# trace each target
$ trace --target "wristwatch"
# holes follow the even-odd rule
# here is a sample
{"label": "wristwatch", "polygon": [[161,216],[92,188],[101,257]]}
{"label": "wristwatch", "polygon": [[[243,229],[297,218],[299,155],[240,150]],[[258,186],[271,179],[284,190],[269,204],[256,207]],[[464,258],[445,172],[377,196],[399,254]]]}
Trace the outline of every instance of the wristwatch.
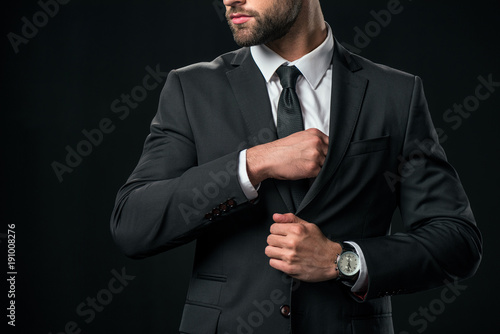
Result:
{"label": "wristwatch", "polygon": [[360,259],[354,247],[350,244],[341,242],[340,244],[342,248],[341,254],[338,254],[337,259],[334,263],[337,265],[336,270],[338,271],[339,275],[337,279],[340,280],[352,282],[356,280],[358,276],[360,269]]}

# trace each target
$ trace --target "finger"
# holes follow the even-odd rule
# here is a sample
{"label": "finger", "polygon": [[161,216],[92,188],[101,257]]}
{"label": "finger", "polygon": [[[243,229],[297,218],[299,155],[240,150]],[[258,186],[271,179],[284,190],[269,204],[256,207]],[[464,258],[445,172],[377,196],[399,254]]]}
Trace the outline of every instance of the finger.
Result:
{"label": "finger", "polygon": [[270,266],[285,273],[289,275],[293,275],[296,273],[294,272],[293,271],[293,267],[286,263],[286,262],[276,259],[271,258],[269,261]]}
{"label": "finger", "polygon": [[273,220],[277,223],[282,223],[280,224],[289,223],[293,223],[297,222],[295,220],[296,216],[292,213],[280,214],[277,213],[273,215]]}
{"label": "finger", "polygon": [[283,248],[287,247],[287,237],[283,235],[274,234],[270,234],[267,239],[268,246],[269,245],[275,247]]}
{"label": "finger", "polygon": [[326,160],[326,154],[326,153],[323,152],[323,154],[325,154],[318,157],[318,165],[322,168]]}
{"label": "finger", "polygon": [[322,142],[319,148],[319,151],[324,155],[322,156],[326,156],[328,152],[329,138],[329,137],[322,133],[321,134],[320,139],[321,137]]}
{"label": "finger", "polygon": [[323,147],[322,146],[322,151],[325,157],[326,157],[326,156],[328,152],[328,139],[327,141]]}
{"label": "finger", "polygon": [[328,137],[325,133],[324,137],[324,141],[327,146],[329,145],[329,135]]}
{"label": "finger", "polygon": [[319,135],[326,147],[327,146],[329,145],[329,137],[325,134],[322,132],[321,131]]}
{"label": "finger", "polygon": [[320,138],[325,145],[328,145],[329,143],[329,137],[324,133],[320,130],[316,128],[311,128],[306,131],[309,131]]}
{"label": "finger", "polygon": [[284,252],[285,251],[281,248],[271,246],[267,246],[265,249],[265,253],[269,258],[280,259],[278,260],[283,260],[285,255]]}
{"label": "finger", "polygon": [[320,140],[316,148],[322,155],[323,157],[327,155],[328,152],[329,138],[328,136],[319,130],[315,129],[314,135],[318,137]]}
{"label": "finger", "polygon": [[[285,216],[285,218],[278,218],[286,220],[285,222],[279,222],[282,223],[291,224],[298,223],[303,224],[307,224],[308,222],[304,220],[292,213],[289,213],[285,214],[278,214],[276,215]],[[276,223],[276,220],[275,221]]]}
{"label": "finger", "polygon": [[271,235],[287,236],[289,233],[289,231],[288,224],[282,223],[274,223],[276,224],[271,225],[270,230]]}

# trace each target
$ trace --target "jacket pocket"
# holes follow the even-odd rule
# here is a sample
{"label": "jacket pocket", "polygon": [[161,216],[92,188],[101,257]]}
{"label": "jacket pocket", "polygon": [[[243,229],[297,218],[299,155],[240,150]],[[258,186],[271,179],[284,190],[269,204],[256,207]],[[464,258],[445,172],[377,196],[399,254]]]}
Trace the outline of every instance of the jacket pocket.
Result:
{"label": "jacket pocket", "polygon": [[391,314],[383,314],[376,316],[359,318],[355,318],[351,320],[352,334],[381,333],[388,334],[394,334],[394,332]]}
{"label": "jacket pocket", "polygon": [[187,302],[193,301],[191,302],[213,305],[218,305],[220,296],[222,290],[226,283],[227,278],[225,275],[221,275],[208,273],[199,273],[191,278],[187,296]]}
{"label": "jacket pocket", "polygon": [[386,150],[389,148],[389,142],[390,136],[388,135],[382,137],[364,140],[353,142],[351,142],[348,149],[346,153],[346,157],[364,154],[369,153]]}
{"label": "jacket pocket", "polygon": [[182,318],[179,330],[181,334],[217,334],[217,329],[218,323],[221,310],[214,308],[186,303],[184,307]]}
{"label": "jacket pocket", "polygon": [[227,280],[227,276],[223,275],[216,274],[202,273],[198,273],[196,276],[197,278],[202,279],[221,282],[226,282]]}

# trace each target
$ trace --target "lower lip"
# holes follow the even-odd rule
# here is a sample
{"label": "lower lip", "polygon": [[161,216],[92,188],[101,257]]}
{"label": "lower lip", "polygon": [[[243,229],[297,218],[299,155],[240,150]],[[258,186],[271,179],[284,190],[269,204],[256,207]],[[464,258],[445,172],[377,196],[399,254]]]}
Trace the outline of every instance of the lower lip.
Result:
{"label": "lower lip", "polygon": [[250,20],[252,18],[248,16],[242,16],[240,17],[236,17],[232,19],[232,23],[235,24],[242,24]]}

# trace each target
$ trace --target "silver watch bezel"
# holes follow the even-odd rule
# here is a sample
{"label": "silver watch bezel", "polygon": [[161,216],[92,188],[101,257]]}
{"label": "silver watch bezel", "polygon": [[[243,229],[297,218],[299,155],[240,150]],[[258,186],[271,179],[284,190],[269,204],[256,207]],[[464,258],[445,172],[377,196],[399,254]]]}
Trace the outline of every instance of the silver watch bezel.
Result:
{"label": "silver watch bezel", "polygon": [[[360,270],[361,265],[359,256],[356,252],[349,250],[345,250],[338,256],[337,263],[337,269],[339,272],[339,278],[343,277],[347,278],[351,278],[358,274]],[[357,265],[354,271],[350,274],[346,273],[341,269],[340,264],[341,259],[347,255],[350,254],[354,255],[357,259]]]}

